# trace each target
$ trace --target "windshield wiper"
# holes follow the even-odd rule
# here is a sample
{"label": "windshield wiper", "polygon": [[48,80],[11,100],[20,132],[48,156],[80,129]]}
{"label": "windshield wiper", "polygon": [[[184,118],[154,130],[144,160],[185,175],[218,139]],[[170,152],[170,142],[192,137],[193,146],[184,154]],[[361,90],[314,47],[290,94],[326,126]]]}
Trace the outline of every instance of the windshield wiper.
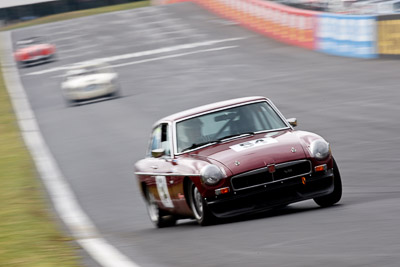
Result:
{"label": "windshield wiper", "polygon": [[193,149],[199,147],[209,144],[213,144],[218,142],[216,141],[206,141],[208,142],[196,143],[192,144],[191,146],[186,148],[181,151],[182,152]]}
{"label": "windshield wiper", "polygon": [[244,133],[229,135],[223,137],[216,140],[217,142],[221,142],[226,139],[234,138],[235,137],[239,138],[242,137],[255,135],[255,132],[244,132]]}
{"label": "windshield wiper", "polygon": [[237,138],[254,135],[256,134],[253,132],[244,132],[244,133],[229,135],[223,137],[216,140],[203,142],[199,143],[193,143],[191,146],[184,149],[180,152],[185,152],[185,151],[193,149],[210,144],[210,145],[212,144],[219,143],[226,139],[233,138]]}

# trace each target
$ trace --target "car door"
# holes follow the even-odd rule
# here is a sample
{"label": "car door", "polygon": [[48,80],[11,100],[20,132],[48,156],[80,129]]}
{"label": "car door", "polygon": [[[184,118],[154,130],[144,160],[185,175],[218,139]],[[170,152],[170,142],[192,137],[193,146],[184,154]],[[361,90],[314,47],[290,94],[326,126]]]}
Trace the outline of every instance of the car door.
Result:
{"label": "car door", "polygon": [[173,177],[171,177],[172,171],[171,147],[170,132],[170,127],[168,123],[162,123],[154,128],[150,143],[148,157],[148,164],[151,172],[149,184],[153,185],[152,189],[160,205],[168,209],[174,209],[173,197],[171,188],[174,183]]}

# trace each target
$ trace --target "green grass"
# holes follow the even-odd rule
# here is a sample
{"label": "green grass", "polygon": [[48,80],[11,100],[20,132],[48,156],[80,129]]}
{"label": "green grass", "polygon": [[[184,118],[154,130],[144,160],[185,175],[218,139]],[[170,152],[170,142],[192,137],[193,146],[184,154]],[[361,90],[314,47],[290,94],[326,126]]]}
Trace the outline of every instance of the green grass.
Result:
{"label": "green grass", "polygon": [[3,76],[0,71],[0,199],[0,266],[24,267],[71,266],[80,266],[75,243],[60,229],[60,225],[52,214],[49,204],[45,196],[39,179],[36,174],[34,165],[21,137],[3,80]]}
{"label": "green grass", "polygon": [[124,10],[136,8],[149,6],[151,1],[147,0],[145,1],[134,2],[130,3],[117,5],[107,6],[98,8],[76,11],[59,14],[43,17],[29,21],[10,25],[0,28],[1,31],[11,30],[19,28],[32,26],[47,23],[77,18],[87,16],[94,15],[111,12]]}
{"label": "green grass", "polygon": [[[3,76],[0,70],[0,267],[47,267],[60,266],[64,267],[75,266],[81,266],[78,248],[71,237],[65,234],[52,210],[29,153],[23,142],[3,80]],[[0,30],[8,30],[51,22],[115,11],[147,6],[150,5],[149,1],[131,3],[61,14],[41,18],[31,21],[4,27]]]}

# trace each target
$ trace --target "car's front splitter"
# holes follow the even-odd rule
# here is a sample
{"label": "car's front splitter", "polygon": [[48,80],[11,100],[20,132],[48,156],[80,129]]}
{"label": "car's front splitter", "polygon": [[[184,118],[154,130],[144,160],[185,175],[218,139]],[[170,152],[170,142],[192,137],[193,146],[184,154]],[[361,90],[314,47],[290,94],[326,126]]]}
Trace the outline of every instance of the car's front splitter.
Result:
{"label": "car's front splitter", "polygon": [[328,170],[324,175],[313,175],[305,177],[298,177],[269,184],[248,190],[238,191],[222,198],[206,199],[207,204],[212,213],[219,218],[226,218],[249,213],[266,211],[276,207],[305,200],[330,194],[334,189],[334,178],[332,170]]}
{"label": "car's front splitter", "polygon": [[24,60],[18,61],[25,66],[33,66],[37,64],[43,63],[50,62],[53,60],[54,55],[45,55],[47,56],[43,56],[37,57],[33,59]]}

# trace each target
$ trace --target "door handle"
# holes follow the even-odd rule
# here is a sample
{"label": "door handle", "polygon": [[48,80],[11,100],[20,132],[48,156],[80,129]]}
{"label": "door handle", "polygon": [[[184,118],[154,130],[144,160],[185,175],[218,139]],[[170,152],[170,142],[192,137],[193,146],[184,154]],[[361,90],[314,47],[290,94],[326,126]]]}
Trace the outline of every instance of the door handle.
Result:
{"label": "door handle", "polygon": [[158,166],[154,165],[150,167],[153,169],[158,169]]}

